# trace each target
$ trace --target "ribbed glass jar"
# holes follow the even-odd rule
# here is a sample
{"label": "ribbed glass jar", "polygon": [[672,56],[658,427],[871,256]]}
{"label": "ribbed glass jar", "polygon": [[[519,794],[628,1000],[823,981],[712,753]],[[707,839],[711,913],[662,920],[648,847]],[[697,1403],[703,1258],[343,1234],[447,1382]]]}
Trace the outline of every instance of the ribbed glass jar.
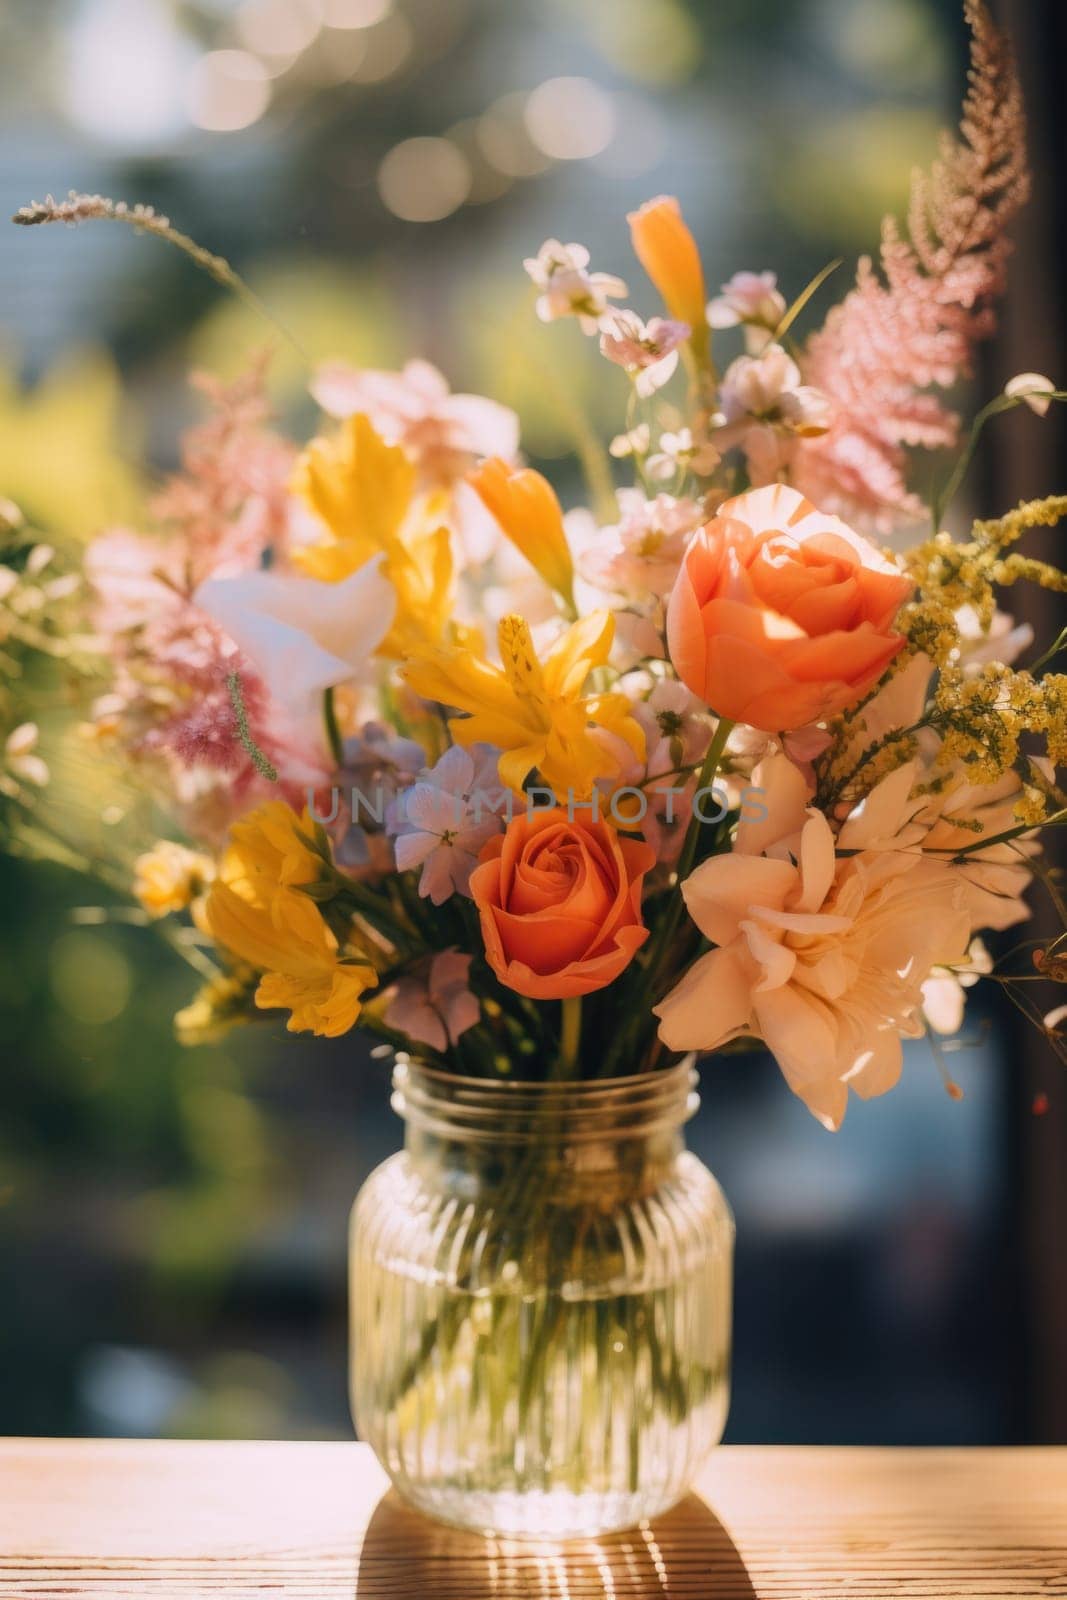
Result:
{"label": "ribbed glass jar", "polygon": [[442,1520],[490,1533],[537,1537],[591,1536],[658,1514],[678,1501],[724,1428],[729,1390],[733,1221],[720,1187],[701,1162],[684,1148],[683,1125],[697,1106],[691,1063],[623,1079],[546,1083],[465,1079],[402,1060],[395,1071],[393,1104],[406,1123],[405,1149],[371,1174],[354,1205],[351,1235],[351,1395],[356,1426],[407,1500]]}

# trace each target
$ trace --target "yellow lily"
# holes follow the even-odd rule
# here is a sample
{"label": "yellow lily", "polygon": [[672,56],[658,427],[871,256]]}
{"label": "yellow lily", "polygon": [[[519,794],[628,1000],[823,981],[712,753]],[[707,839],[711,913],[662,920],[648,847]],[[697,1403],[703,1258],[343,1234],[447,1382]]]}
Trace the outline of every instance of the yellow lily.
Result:
{"label": "yellow lily", "polygon": [[382,570],[397,592],[397,608],[394,623],[376,650],[379,655],[398,659],[422,641],[438,642],[444,637],[455,602],[455,578],[449,530],[431,525],[439,509],[439,497],[431,495],[414,504],[416,470],[403,448],[386,444],[363,414],[348,417],[334,440],[315,440],[306,450],[296,470],[292,484],[330,530],[320,543],[295,549],[292,559],[307,575],[332,584],[349,577],[376,554],[385,554]]}
{"label": "yellow lily", "polygon": [[331,582],[349,575],[375,554],[388,550],[398,536],[415,494],[416,468],[402,447],[386,444],[363,414],[347,417],[334,437],[316,439],[305,449],[294,472],[291,485],[329,529],[331,540],[293,552],[294,558],[309,575]]}
{"label": "yellow lily", "polygon": [[566,537],[560,503],[548,481],[534,469],[512,469],[498,456],[486,461],[468,475],[468,481],[508,538],[551,588],[559,594],[573,611],[573,564]]}
{"label": "yellow lily", "polygon": [[503,783],[518,793],[535,768],[558,797],[588,798],[598,777],[618,772],[620,765],[594,731],[599,729],[622,740],[638,758],[644,757],[645,739],[625,695],[615,692],[586,695],[582,692],[591,671],[607,662],[615,630],[612,613],[601,610],[571,625],[541,663],[536,655],[528,623],[519,615],[503,617],[498,632],[501,663],[499,667],[468,650],[440,648],[416,656],[405,664],[402,674],[419,695],[467,713],[449,723],[454,740],[465,747],[481,741],[502,749],[498,770]]}

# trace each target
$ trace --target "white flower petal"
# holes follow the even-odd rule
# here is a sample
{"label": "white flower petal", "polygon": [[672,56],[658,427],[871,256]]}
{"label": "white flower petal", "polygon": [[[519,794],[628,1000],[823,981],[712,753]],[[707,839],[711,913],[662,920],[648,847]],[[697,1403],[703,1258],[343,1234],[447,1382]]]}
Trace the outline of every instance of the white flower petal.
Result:
{"label": "white flower petal", "polygon": [[196,591],[193,601],[220,624],[262,676],[272,697],[298,717],[311,716],[324,689],[360,678],[371,655],[392,624],[396,601],[394,588],[379,570],[380,558],[376,558],[339,583],[322,583],[313,579],[263,572],[237,578],[208,580]]}

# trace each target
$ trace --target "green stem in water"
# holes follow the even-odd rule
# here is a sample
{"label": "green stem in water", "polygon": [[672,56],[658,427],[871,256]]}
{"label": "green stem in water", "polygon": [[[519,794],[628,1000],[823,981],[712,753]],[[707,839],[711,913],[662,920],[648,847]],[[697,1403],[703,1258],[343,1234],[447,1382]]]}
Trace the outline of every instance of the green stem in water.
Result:
{"label": "green stem in water", "polygon": [[563,1079],[569,1079],[577,1076],[581,1029],[581,996],[565,998],[561,1003],[561,1030],[560,1051],[554,1076]]}

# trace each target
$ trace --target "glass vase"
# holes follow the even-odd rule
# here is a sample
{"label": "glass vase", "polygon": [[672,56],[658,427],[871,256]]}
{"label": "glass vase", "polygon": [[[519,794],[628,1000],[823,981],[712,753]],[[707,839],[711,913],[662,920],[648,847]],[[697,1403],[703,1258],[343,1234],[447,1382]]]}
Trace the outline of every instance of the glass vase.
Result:
{"label": "glass vase", "polygon": [[683,1126],[698,1105],[691,1062],[627,1078],[562,1083],[466,1079],[401,1059],[395,1071],[393,1105],[405,1121],[405,1148],[371,1174],[354,1205],[351,1233],[351,1394],[356,1425],[403,1496],[422,1510],[453,1524],[499,1535],[564,1538],[617,1530],[664,1511],[680,1499],[724,1428],[729,1392],[733,1219],[711,1172],[684,1145]]}

